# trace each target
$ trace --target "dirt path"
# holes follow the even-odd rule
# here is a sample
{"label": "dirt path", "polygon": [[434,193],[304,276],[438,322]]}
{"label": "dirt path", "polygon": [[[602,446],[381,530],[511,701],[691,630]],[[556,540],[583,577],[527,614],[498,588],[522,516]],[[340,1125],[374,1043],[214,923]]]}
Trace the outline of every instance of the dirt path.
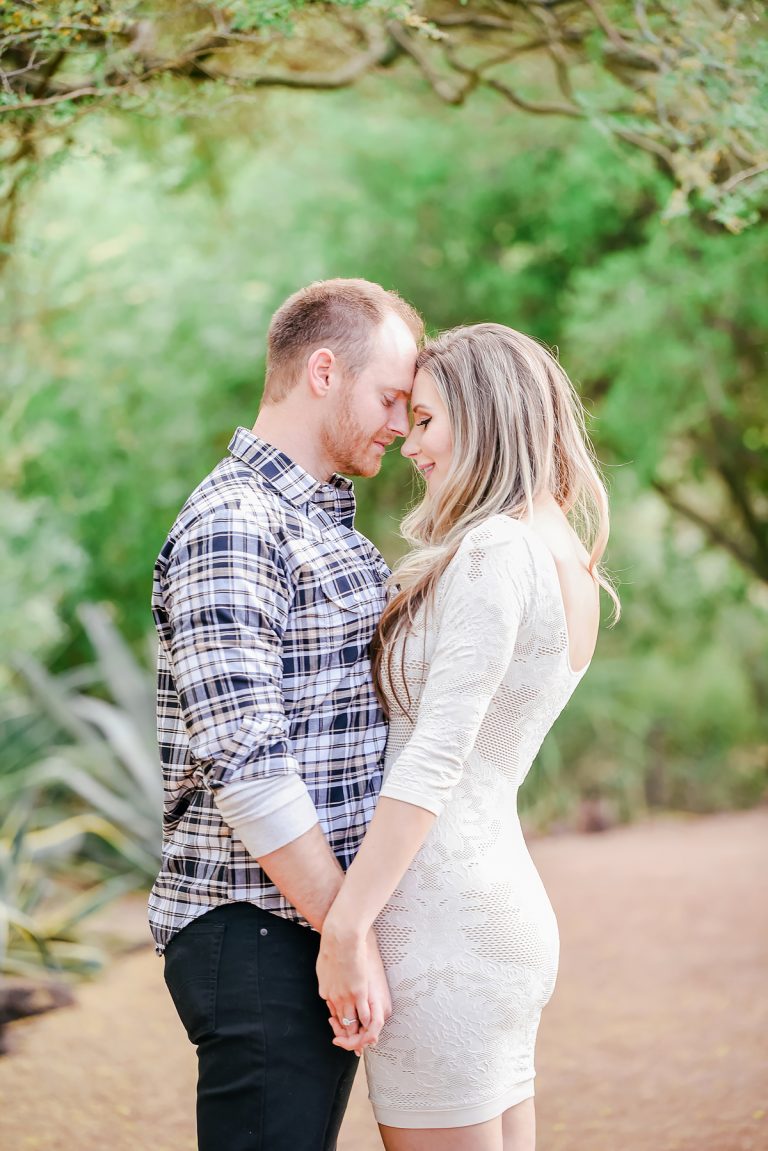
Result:
{"label": "dirt path", "polygon": [[[534,842],[532,851],[558,914],[563,941],[558,989],[543,1018],[538,1049],[537,1111],[539,1118],[539,1151],[768,1151],[768,810],[699,819],[668,819],[589,837],[566,836]],[[80,990],[78,1006],[19,1024],[12,1030],[13,1055],[0,1061],[0,1149],[12,1151],[193,1151],[194,1052],[182,1035],[162,984],[160,963],[148,948],[117,962],[101,980]],[[345,1124],[338,1151],[381,1151],[369,1112],[362,1073]]]}

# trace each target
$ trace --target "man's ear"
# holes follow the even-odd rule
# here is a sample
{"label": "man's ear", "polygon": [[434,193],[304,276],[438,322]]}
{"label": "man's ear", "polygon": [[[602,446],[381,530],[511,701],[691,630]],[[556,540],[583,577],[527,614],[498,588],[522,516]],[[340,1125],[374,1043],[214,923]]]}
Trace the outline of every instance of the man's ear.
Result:
{"label": "man's ear", "polygon": [[312,352],[307,362],[307,376],[310,389],[313,395],[321,398],[327,395],[332,385],[332,372],[337,359],[329,348],[319,348]]}

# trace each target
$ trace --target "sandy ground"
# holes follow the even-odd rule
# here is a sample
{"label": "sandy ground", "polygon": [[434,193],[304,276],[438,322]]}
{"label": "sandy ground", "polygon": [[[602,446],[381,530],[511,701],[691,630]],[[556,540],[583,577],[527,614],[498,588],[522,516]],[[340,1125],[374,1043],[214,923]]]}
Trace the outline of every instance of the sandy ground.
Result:
{"label": "sandy ground", "polygon": [[[558,914],[562,940],[561,969],[556,993],[542,1020],[538,1050],[537,1107],[540,1151],[768,1151],[768,809],[749,813],[685,819],[671,818],[592,836],[565,836],[535,841],[531,849]],[[0,1060],[0,1149],[8,1151],[192,1151],[195,1056],[177,1021],[162,982],[161,963],[149,947],[116,961],[102,978],[78,991],[78,1005],[12,1027],[13,1054]],[[359,1074],[338,1151],[370,1151],[382,1147],[368,1109],[363,1072]]]}

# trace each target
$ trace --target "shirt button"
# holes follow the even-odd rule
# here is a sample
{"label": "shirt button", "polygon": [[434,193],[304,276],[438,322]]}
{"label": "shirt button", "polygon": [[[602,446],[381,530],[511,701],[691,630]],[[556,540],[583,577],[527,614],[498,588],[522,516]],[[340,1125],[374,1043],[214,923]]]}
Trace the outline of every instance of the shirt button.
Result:
{"label": "shirt button", "polygon": [[260,929],[260,935],[263,936],[267,936],[268,934],[268,929],[264,927]]}

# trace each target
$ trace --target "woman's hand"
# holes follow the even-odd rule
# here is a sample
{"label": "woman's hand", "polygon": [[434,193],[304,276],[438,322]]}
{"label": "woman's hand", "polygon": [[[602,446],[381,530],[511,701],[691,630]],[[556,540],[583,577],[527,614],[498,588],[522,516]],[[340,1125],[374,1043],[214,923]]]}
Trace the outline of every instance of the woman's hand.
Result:
{"label": "woman's hand", "polygon": [[324,920],[317,969],[320,994],[329,1004],[335,1045],[360,1053],[365,1046],[375,1043],[384,1023],[392,1011],[389,989],[372,926],[434,824],[436,816],[432,811],[407,802],[385,797],[379,802],[363,841]]}
{"label": "woman's hand", "polygon": [[328,1003],[334,1035],[334,1044],[359,1055],[365,1046],[375,1044],[384,1022],[391,1014],[391,998],[375,935],[371,929],[366,937],[335,922],[330,912],[323,927],[317,970],[320,994]]}

